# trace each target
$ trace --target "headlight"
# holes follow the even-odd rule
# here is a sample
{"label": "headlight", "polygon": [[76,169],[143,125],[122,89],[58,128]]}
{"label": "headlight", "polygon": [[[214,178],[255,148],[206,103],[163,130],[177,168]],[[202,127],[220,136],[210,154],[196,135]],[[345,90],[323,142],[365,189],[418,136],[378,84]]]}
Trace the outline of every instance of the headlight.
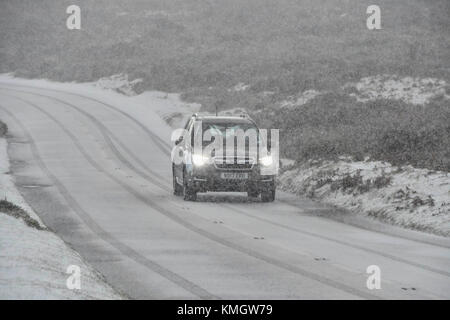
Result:
{"label": "headlight", "polygon": [[195,166],[201,166],[205,164],[209,159],[208,157],[204,157],[203,155],[193,154],[192,157],[192,161]]}
{"label": "headlight", "polygon": [[273,160],[271,156],[266,156],[260,159],[260,163],[264,166],[271,166],[273,162]]}

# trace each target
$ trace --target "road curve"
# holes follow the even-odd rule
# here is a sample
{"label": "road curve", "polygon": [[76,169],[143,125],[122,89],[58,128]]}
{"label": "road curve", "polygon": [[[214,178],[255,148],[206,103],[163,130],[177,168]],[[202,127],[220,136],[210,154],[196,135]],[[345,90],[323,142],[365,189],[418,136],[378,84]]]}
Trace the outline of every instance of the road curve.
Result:
{"label": "road curve", "polygon": [[[373,231],[318,216],[317,212],[333,213],[333,209],[282,192],[274,203],[264,204],[241,195],[200,195],[198,202],[186,202],[172,195],[171,186],[170,145],[161,137],[160,130],[169,130],[162,121],[153,127],[148,127],[121,106],[84,94],[0,82],[0,117],[10,128],[9,151],[17,184],[24,197],[48,226],[79,252],[87,261],[103,274],[109,283],[132,298],[165,299],[169,298],[212,299],[448,299],[450,295],[450,246],[448,240],[415,233],[411,237],[401,234]],[[382,286],[381,290],[368,290],[366,269],[370,264],[381,267]]]}

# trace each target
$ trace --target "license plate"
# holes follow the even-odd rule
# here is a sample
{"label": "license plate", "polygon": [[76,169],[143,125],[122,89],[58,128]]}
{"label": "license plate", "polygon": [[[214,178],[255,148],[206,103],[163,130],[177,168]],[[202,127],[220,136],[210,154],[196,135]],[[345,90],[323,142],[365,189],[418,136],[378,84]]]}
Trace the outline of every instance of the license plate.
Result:
{"label": "license plate", "polygon": [[225,173],[221,173],[221,178],[224,179],[233,179],[237,180],[248,179],[248,173],[239,173],[231,172],[227,172]]}

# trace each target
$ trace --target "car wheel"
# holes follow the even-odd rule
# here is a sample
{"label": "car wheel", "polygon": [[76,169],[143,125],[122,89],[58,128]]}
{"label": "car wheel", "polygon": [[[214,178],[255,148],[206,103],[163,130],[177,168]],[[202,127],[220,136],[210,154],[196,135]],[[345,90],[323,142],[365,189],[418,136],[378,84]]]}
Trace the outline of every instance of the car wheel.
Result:
{"label": "car wheel", "polygon": [[262,202],[273,202],[275,199],[275,186],[273,186],[265,190],[261,193],[261,198]]}
{"label": "car wheel", "polygon": [[177,183],[176,178],[175,171],[173,167],[173,191],[174,195],[179,196],[183,195],[183,187],[179,184]]}
{"label": "car wheel", "polygon": [[196,201],[197,197],[197,192],[191,187],[189,187],[187,179],[184,173],[183,178],[183,192],[184,200],[187,201]]}
{"label": "car wheel", "polygon": [[258,191],[253,189],[249,189],[247,192],[248,197],[255,198],[257,198],[259,196],[259,192]]}

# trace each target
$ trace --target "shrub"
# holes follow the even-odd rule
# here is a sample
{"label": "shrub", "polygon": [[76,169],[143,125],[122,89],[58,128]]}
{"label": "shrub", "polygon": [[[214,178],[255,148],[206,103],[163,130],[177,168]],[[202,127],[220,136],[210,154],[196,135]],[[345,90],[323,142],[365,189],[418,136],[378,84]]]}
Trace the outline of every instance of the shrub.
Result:
{"label": "shrub", "polygon": [[392,179],[390,176],[382,175],[378,177],[376,177],[373,181],[373,185],[378,189],[380,189],[387,186],[391,184]]}
{"label": "shrub", "polygon": [[358,173],[352,176],[351,174],[346,174],[343,178],[339,179],[336,180],[331,183],[331,190],[334,191],[341,190],[345,192],[345,191],[349,189],[352,190],[359,186],[363,184],[362,179],[362,178],[359,172]]}
{"label": "shrub", "polygon": [[348,173],[342,178],[332,181],[331,178],[327,179],[319,179],[316,185],[316,189],[327,183],[331,182],[331,190],[334,191],[340,190],[344,191],[351,190],[355,190],[360,193],[364,193],[368,192],[372,189],[375,188],[379,189],[388,186],[391,182],[391,177],[385,176],[384,174],[374,179],[368,179],[363,181],[362,177],[359,171],[356,174],[352,175]]}

